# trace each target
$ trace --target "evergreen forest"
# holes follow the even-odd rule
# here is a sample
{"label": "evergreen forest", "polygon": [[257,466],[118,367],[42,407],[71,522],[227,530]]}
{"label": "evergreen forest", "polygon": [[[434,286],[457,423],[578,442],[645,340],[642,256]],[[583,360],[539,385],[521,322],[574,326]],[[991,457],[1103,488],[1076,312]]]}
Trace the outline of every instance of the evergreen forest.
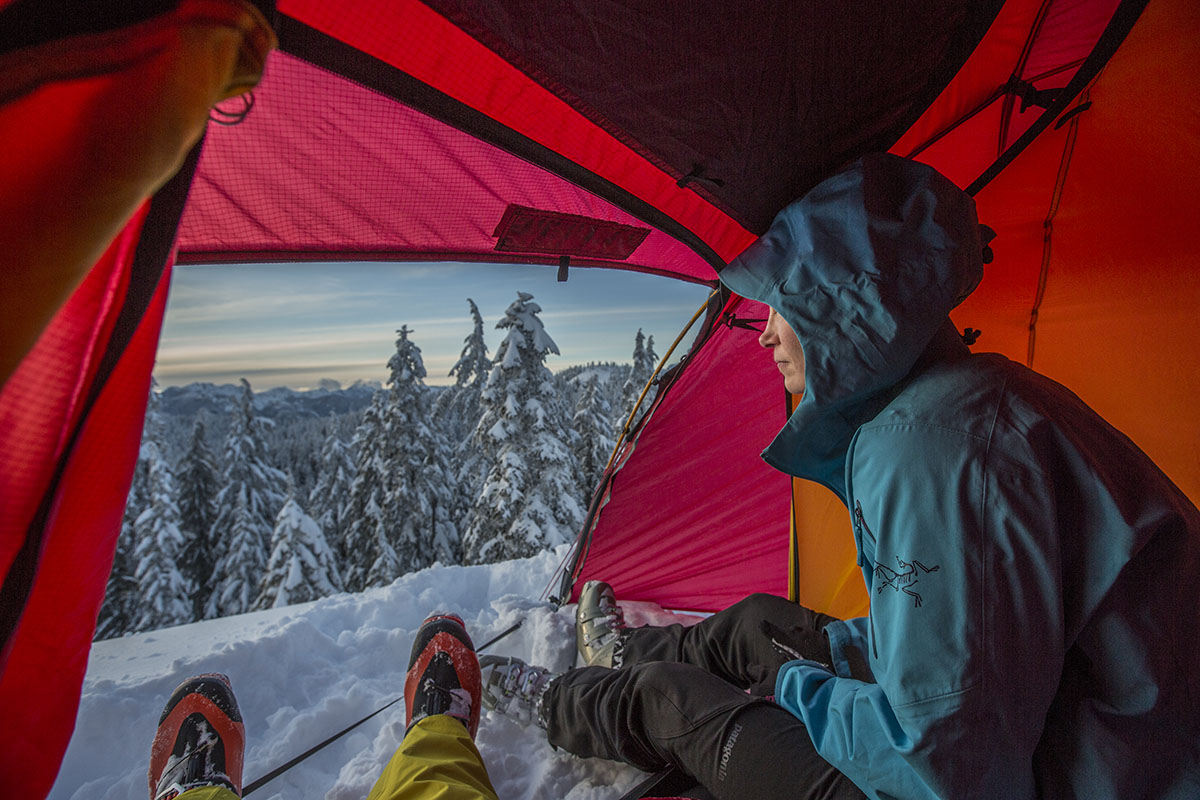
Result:
{"label": "evergreen forest", "polygon": [[429,387],[420,349],[407,325],[396,330],[395,350],[381,370],[381,382],[300,392],[280,388],[256,395],[244,378],[239,387],[202,384],[151,391],[140,452],[96,635],[97,639],[313,600],[339,592],[358,592],[434,564],[479,564],[528,556],[575,539],[619,434],[658,363],[652,338],[636,332],[631,364],[588,364],[553,372],[545,361],[560,352],[538,316],[541,309],[529,293],[520,292],[495,328],[503,338],[493,354],[485,343],[485,324],[475,303],[468,299],[470,329],[448,386]]}

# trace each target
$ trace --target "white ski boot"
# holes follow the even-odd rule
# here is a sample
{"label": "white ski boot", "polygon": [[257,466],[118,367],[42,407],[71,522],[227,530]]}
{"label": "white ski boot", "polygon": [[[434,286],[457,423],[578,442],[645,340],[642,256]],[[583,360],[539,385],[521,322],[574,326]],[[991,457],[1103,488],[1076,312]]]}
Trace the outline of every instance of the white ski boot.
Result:
{"label": "white ski boot", "polygon": [[543,730],[548,726],[543,707],[543,699],[553,680],[560,676],[542,667],[530,665],[518,658],[510,656],[483,655],[478,658],[483,677],[482,702],[484,707],[513,718],[524,725],[535,721]]}

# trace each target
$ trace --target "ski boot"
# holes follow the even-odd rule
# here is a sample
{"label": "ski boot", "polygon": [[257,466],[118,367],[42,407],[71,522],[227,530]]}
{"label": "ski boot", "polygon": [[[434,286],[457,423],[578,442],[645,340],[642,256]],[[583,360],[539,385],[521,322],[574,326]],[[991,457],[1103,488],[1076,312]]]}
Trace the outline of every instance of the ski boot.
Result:
{"label": "ski boot", "polygon": [[175,689],[163,710],[152,747],[148,777],[151,800],[171,800],[190,788],[224,786],[240,797],[242,789],[243,758],[245,742],[244,724],[228,678],[220,674],[204,674],[187,679]]}
{"label": "ski boot", "polygon": [[543,729],[548,727],[543,701],[546,692],[554,679],[560,676],[542,667],[528,665],[517,657],[486,655],[480,658],[480,665],[485,677],[482,703],[490,710],[512,717],[523,724],[534,722]]}
{"label": "ski boot", "polygon": [[458,615],[434,613],[422,623],[413,645],[405,685],[406,731],[422,718],[441,713],[460,720],[474,738],[479,725],[480,711],[481,673],[474,647],[461,619]]}
{"label": "ski boot", "polygon": [[620,667],[623,638],[626,627],[622,611],[616,602],[612,587],[606,582],[594,580],[585,583],[582,589],[576,612],[577,649],[586,665],[616,668]]}

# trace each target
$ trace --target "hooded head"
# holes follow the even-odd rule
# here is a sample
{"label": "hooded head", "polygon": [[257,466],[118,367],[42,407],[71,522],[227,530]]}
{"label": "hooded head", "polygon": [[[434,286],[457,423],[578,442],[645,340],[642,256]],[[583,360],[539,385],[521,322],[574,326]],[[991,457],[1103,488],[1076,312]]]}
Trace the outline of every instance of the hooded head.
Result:
{"label": "hooded head", "polygon": [[876,154],[863,157],[850,168],[826,180],[778,214],[768,231],[721,272],[721,281],[738,294],[767,304],[779,313],[795,333],[804,352],[804,395],[786,426],[764,453],[764,459],[781,470],[825,483],[843,496],[845,450],[855,429],[879,408],[879,400],[908,374],[941,328],[948,327],[948,315],[978,284],[982,276],[982,242],[973,199],[930,167],[895,156]]}

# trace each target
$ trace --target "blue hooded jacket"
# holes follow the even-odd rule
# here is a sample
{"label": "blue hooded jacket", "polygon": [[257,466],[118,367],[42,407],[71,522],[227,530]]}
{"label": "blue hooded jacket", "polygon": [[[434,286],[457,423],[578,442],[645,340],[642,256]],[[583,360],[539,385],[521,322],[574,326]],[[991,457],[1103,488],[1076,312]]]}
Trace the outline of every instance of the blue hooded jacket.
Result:
{"label": "blue hooded jacket", "polygon": [[[779,673],[776,699],[804,722],[820,754],[873,798],[1200,798],[1200,512],[1140,450],[1065,388],[997,354],[970,354],[947,315],[980,282],[982,245],[973,200],[931,168],[893,156],[871,155],[824,182],[779,214],[769,231],[720,274],[731,290],[774,307],[795,331],[805,353],[805,394],[763,458],[785,473],[826,484],[846,502],[871,603],[869,616],[828,625],[834,672],[807,660],[790,662]],[[849,667],[866,660],[871,676]]]}

